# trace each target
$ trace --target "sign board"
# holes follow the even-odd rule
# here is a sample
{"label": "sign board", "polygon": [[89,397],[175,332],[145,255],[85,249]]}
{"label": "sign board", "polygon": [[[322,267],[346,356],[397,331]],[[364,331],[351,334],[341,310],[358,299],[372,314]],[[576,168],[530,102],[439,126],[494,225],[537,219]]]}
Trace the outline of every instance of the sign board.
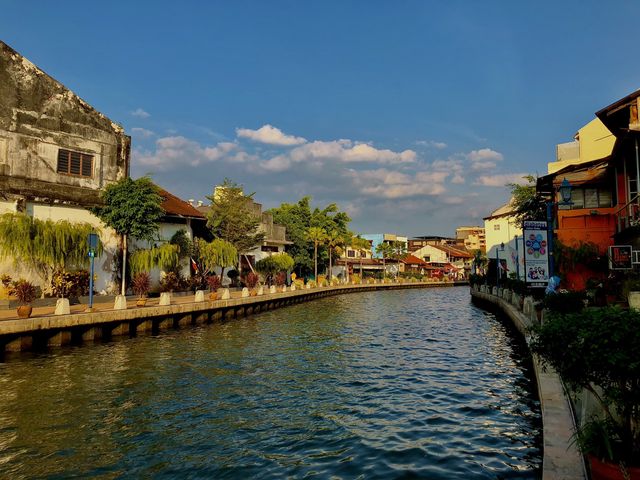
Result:
{"label": "sign board", "polygon": [[609,247],[608,257],[609,259],[609,270],[628,270],[633,268],[632,261],[632,246],[628,245],[614,245]]}
{"label": "sign board", "polygon": [[523,221],[524,249],[524,263],[525,281],[528,287],[546,287],[548,283],[549,279],[548,230],[546,221]]}

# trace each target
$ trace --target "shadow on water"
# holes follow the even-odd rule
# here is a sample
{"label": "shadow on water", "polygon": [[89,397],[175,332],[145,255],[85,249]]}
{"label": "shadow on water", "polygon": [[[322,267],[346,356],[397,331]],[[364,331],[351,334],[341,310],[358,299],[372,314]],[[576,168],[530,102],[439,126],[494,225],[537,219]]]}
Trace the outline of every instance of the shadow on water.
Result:
{"label": "shadow on water", "polygon": [[258,478],[306,477],[327,478],[539,478],[541,461],[539,408],[527,348],[507,322],[472,306],[466,288],[445,289],[374,292],[325,299],[264,313],[244,319],[79,348],[71,347],[43,353],[20,354],[19,360],[0,364],[0,478],[65,477]]}

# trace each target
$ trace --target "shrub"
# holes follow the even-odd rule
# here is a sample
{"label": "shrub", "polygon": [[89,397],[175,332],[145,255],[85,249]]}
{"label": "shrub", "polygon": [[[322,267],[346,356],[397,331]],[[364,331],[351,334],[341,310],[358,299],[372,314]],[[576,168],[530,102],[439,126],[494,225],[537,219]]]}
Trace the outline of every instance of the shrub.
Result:
{"label": "shrub", "polygon": [[51,284],[51,291],[54,296],[61,298],[76,297],[86,295],[89,293],[89,284],[90,276],[89,272],[85,270],[81,270],[70,272],[63,270],[56,270],[53,274]]}
{"label": "shrub", "polygon": [[[532,351],[540,356],[545,364],[552,366],[572,390],[578,391],[581,387],[591,392],[601,405],[606,421],[598,426],[600,438],[597,443],[611,445],[609,460],[622,460],[629,464],[637,464],[640,457],[640,360],[640,312],[612,307],[605,307],[567,314],[555,313],[542,325],[534,328],[531,346]],[[585,444],[594,442],[593,432],[585,431],[586,424],[578,434],[579,446],[586,449]],[[580,435],[586,435],[590,442],[580,442]]]}
{"label": "shrub", "polygon": [[256,273],[250,272],[252,273],[248,273],[245,277],[244,282],[247,287],[251,289],[255,287],[260,279]]}
{"label": "shrub", "polygon": [[227,272],[227,276],[231,281],[231,283],[234,287],[236,284],[240,274],[239,274],[238,270],[234,269],[232,269]]}
{"label": "shrub", "polygon": [[351,275],[351,280],[356,283],[360,283],[361,282],[361,278],[359,274],[354,273],[354,274]]}
{"label": "shrub", "polygon": [[25,305],[29,304],[35,300],[36,296],[36,288],[33,284],[26,280],[20,279],[12,284],[11,292],[16,298],[21,305]]}
{"label": "shrub", "polygon": [[277,286],[281,286],[285,285],[287,274],[284,272],[279,272],[275,277],[275,282]]}
{"label": "shrub", "polygon": [[327,283],[326,276],[324,275],[318,275],[317,281],[317,285],[323,287],[321,286],[325,286]]}
{"label": "shrub", "polygon": [[315,280],[310,280],[306,283],[308,283],[309,286],[310,284],[310,288],[314,288],[318,285],[317,284]]}
{"label": "shrub", "polygon": [[218,290],[221,286],[221,280],[219,276],[217,275],[212,275],[208,276],[206,281],[211,292],[214,292]]}
{"label": "shrub", "polygon": [[167,272],[163,277],[160,282],[160,292],[173,292],[177,290],[181,290],[184,284],[184,281],[178,273],[174,272]]}
{"label": "shrub", "polygon": [[303,288],[304,286],[304,280],[300,278],[296,278],[293,283],[295,284],[296,288]]}
{"label": "shrub", "polygon": [[586,298],[585,292],[569,291],[561,291],[545,295],[543,302],[543,307],[554,313],[564,314],[580,312],[584,309],[584,301]]}
{"label": "shrub", "polygon": [[197,274],[192,276],[189,280],[189,286],[192,291],[203,290],[207,288],[208,284],[207,277],[202,274]]}
{"label": "shrub", "polygon": [[138,272],[133,278],[131,286],[134,293],[141,298],[145,297],[148,293],[150,289],[151,285],[151,279],[149,273],[145,272]]}
{"label": "shrub", "polygon": [[12,277],[8,274],[3,274],[1,275],[0,276],[0,281],[5,288],[9,288],[10,285],[12,281]]}

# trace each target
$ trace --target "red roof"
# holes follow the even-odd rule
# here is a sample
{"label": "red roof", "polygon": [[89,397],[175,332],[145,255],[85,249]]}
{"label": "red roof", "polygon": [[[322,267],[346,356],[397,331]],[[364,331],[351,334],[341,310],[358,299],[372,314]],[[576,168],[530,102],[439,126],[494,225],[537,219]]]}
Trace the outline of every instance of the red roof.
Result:
{"label": "red roof", "polygon": [[161,188],[160,187],[159,194],[163,199],[161,206],[167,215],[205,219],[206,217],[194,207],[190,204],[167,191]]}
{"label": "red roof", "polygon": [[447,253],[450,257],[467,258],[473,258],[473,255],[467,251],[459,248],[455,248],[451,246],[447,245],[432,245],[432,246],[441,250]]}
{"label": "red roof", "polygon": [[421,259],[413,255],[409,254],[402,261],[403,263],[408,264],[416,264],[422,266],[428,266],[428,263]]}

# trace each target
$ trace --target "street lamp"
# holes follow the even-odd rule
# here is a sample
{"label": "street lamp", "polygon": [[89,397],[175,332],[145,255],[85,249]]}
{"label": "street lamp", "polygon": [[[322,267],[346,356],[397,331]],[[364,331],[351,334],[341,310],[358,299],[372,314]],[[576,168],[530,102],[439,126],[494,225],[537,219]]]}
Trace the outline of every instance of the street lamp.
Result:
{"label": "street lamp", "polygon": [[572,186],[568,180],[565,177],[558,188],[561,198],[561,202],[555,202],[555,190],[553,190],[552,199],[546,203],[547,211],[548,248],[549,268],[549,279],[551,279],[554,274],[553,237],[554,233],[553,222],[553,205],[572,205],[571,196]]}
{"label": "street lamp", "polygon": [[497,246],[496,249],[496,254],[497,274],[497,280],[496,287],[499,288],[501,270],[500,265],[499,253],[500,251],[504,251],[504,242],[501,242],[499,250]]}

